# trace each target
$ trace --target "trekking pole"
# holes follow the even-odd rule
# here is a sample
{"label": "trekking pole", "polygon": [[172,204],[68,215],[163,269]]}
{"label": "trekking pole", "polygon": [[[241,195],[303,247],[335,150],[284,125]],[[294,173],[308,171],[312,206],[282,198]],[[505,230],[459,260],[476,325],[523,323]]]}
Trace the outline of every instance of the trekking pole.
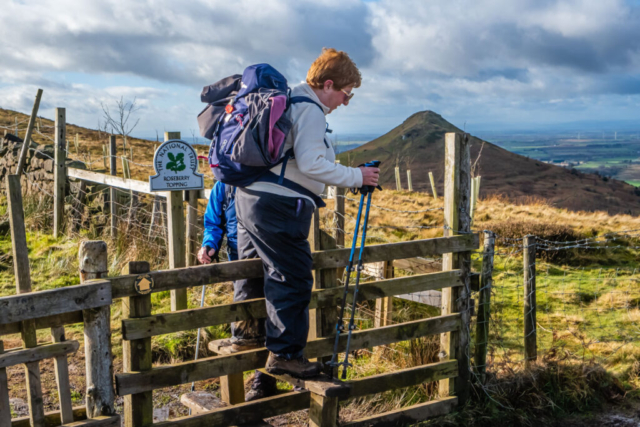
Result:
{"label": "trekking pole", "polygon": [[[201,328],[198,328],[197,334],[197,338],[195,355],[195,359],[197,362],[199,352],[200,340]],[[206,285],[203,285],[202,287],[200,308],[203,308],[204,304],[205,294]],[[195,392],[195,381],[193,381],[191,387],[191,392]],[[189,408],[189,415],[191,415],[191,408]]]}
{"label": "trekking pole", "polygon": [[[343,325],[344,314],[348,293],[349,281],[351,273],[353,270],[353,263],[359,228],[364,199],[364,194],[361,195],[354,233],[348,265],[345,273],[346,273],[344,289],[340,314],[336,326],[336,335],[334,344],[334,348],[331,361],[327,364],[332,367],[335,367],[341,364],[337,362],[339,341],[341,333],[344,331],[344,323]],[[331,371],[331,378],[333,375],[333,368]]]}
{"label": "trekking pole", "polygon": [[[362,268],[362,256],[366,238],[366,231],[371,202],[372,193],[377,188],[381,190],[380,186],[375,187],[371,186],[364,186],[360,189],[361,195],[354,233],[348,266],[346,272],[345,284],[340,315],[336,327],[336,336],[332,358],[328,364],[331,368],[343,365],[343,379],[345,379],[347,366],[351,366],[348,362],[348,357],[351,335],[354,326],[354,319],[360,275]],[[344,314],[348,294],[350,274],[353,270],[353,264],[355,252],[364,202],[364,194],[368,194],[364,223],[356,277],[356,281],[352,303],[352,312],[349,325],[345,360],[342,362],[337,362],[339,341],[341,333],[344,331]],[[375,160],[362,165],[366,167],[379,167],[380,161]],[[331,378],[333,375],[333,368],[331,371]],[[358,191],[351,190],[355,193]]]}
{"label": "trekking pole", "polygon": [[352,332],[355,329],[354,322],[357,298],[361,273],[363,268],[362,257],[366,239],[366,233],[373,191],[368,193],[366,210],[363,223],[362,232],[361,243],[357,268],[356,271],[355,287],[353,297],[351,315],[348,330],[347,343],[345,353],[345,358],[342,364],[343,368],[342,379],[346,379],[347,367],[352,365],[348,362],[350,343]]}

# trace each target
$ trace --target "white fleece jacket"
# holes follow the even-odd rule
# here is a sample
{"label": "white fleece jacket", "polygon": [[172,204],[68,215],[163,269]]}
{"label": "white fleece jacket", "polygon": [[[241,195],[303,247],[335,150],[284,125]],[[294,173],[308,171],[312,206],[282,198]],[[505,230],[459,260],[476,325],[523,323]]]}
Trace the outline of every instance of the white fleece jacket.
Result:
{"label": "white fleece jacket", "polygon": [[[289,160],[286,166],[285,177],[318,195],[323,192],[325,185],[333,185],[346,188],[362,186],[363,180],[361,171],[357,168],[348,167],[335,163],[335,153],[330,143],[324,144],[326,125],[326,115],[329,111],[328,107],[324,106],[308,84],[302,83],[292,89],[291,96],[305,96],[315,101],[322,107],[322,111],[314,104],[306,102],[294,104],[290,107],[293,126],[285,141],[284,151],[293,147],[295,159]],[[248,189],[292,197],[301,197],[310,198],[288,188],[273,183],[263,182],[255,182],[247,187]],[[281,171],[281,164],[270,170],[278,176]]]}

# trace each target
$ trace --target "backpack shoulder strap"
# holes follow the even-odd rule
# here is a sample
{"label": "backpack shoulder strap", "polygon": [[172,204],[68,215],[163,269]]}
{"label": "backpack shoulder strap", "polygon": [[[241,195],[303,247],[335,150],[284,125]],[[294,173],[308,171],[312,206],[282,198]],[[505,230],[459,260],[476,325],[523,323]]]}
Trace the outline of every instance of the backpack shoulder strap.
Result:
{"label": "backpack shoulder strap", "polygon": [[[305,96],[295,96],[289,98],[289,105],[293,104],[306,102],[307,103],[311,103],[315,105],[320,109],[324,116],[324,111],[321,105],[320,105],[316,102],[310,98]],[[331,133],[333,132],[329,127],[327,122],[325,133]],[[329,146],[326,140],[324,140],[324,143],[327,148],[329,148]]]}
{"label": "backpack shoulder strap", "polygon": [[289,98],[289,104],[293,104],[306,102],[307,103],[311,103],[315,105],[322,111],[322,112],[324,116],[324,111],[322,107],[316,102],[311,99],[311,98],[304,96],[294,96]]}

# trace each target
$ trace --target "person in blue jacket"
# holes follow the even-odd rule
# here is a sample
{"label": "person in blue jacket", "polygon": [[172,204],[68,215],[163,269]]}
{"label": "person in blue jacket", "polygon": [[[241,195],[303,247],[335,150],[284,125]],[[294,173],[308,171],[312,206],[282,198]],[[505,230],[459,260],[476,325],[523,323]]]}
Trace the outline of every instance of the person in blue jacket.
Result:
{"label": "person in blue jacket", "polygon": [[[204,217],[204,233],[202,246],[197,255],[198,260],[203,264],[209,264],[218,258],[224,236],[227,235],[227,252],[229,261],[234,261],[238,259],[237,243],[237,225],[235,201],[236,188],[217,181],[212,190]],[[232,338],[222,341],[221,346],[226,347],[229,352],[233,353],[264,346],[265,338],[265,330],[264,319],[231,323]],[[277,392],[276,381],[273,377],[256,371],[252,386],[245,398],[248,401],[270,396]],[[233,285],[234,291],[234,302],[263,297],[260,291],[263,278],[257,279],[246,279],[235,281]]]}

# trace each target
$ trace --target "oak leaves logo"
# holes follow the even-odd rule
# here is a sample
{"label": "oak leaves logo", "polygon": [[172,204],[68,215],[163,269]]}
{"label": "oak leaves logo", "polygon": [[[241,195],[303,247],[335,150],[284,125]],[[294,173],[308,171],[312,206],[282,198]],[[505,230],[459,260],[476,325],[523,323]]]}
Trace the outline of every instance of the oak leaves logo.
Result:
{"label": "oak leaves logo", "polygon": [[166,165],[166,169],[173,171],[177,174],[177,173],[186,169],[186,165],[184,163],[184,153],[179,153],[175,156],[174,153],[169,152],[167,154],[170,160]]}

